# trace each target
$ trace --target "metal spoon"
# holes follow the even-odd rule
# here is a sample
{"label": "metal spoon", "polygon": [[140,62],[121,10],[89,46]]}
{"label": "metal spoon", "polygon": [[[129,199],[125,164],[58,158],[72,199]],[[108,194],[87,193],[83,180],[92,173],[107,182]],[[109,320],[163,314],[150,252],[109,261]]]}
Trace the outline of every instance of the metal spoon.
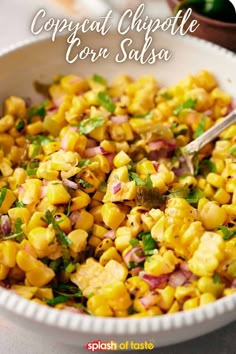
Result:
{"label": "metal spoon", "polygon": [[194,153],[197,152],[207,144],[213,140],[222,132],[227,128],[234,123],[236,123],[236,110],[234,110],[226,116],[223,120],[216,124],[205,132],[200,136],[199,137],[188,144],[181,149],[183,157],[184,156],[186,160],[186,161],[191,173],[193,174],[193,168],[192,161],[191,161]]}

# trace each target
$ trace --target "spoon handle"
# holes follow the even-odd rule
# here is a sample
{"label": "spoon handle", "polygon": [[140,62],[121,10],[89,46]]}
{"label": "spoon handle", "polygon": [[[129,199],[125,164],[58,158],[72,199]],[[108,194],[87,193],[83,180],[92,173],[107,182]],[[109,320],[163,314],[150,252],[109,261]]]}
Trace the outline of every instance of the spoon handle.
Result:
{"label": "spoon handle", "polygon": [[213,140],[223,131],[231,125],[236,122],[236,110],[235,110],[230,113],[221,121],[209,129],[196,139],[191,142],[184,147],[183,150],[184,154],[185,154],[189,155],[195,153],[193,152],[197,152],[207,144]]}

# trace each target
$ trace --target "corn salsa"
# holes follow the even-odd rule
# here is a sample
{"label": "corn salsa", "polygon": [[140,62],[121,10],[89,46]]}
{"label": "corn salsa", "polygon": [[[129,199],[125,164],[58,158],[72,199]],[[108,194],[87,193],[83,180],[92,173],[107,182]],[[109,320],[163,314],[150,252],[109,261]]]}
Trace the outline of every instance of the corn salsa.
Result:
{"label": "corn salsa", "polygon": [[236,124],[230,127],[193,157],[190,168],[181,149],[225,116],[233,107],[233,99],[218,86],[216,79],[207,71],[202,71],[193,76],[189,76],[175,85],[161,88],[153,76],[145,76],[135,79],[125,75],[118,76],[110,83],[97,73],[87,79],[76,75],[57,76],[47,88],[37,82],[38,88],[43,89],[45,96],[40,102],[32,102],[29,98],[12,96],[6,98],[0,124],[0,285],[26,298],[39,304],[95,316],[120,317],[141,317],[161,315],[194,309],[236,292]]}

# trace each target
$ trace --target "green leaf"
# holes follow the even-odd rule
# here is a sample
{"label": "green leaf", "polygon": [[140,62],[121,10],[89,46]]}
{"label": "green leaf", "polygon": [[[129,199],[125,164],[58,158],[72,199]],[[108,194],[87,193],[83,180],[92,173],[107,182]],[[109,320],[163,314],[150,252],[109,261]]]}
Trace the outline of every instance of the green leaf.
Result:
{"label": "green leaf", "polygon": [[97,100],[98,98],[98,103],[105,108],[110,112],[113,113],[115,109],[115,105],[109,95],[107,91],[101,91],[98,93]]}
{"label": "green leaf", "polygon": [[236,155],[236,145],[233,145],[229,150],[229,154],[235,157]]}
{"label": "green leaf", "polygon": [[64,284],[60,284],[52,289],[58,294],[69,297],[76,297],[78,298],[83,296],[82,291],[77,286]]}
{"label": "green leaf", "polygon": [[146,181],[144,181],[140,178],[138,174],[134,172],[129,172],[129,176],[131,180],[134,180],[137,186],[143,186],[147,188],[152,188],[153,184],[152,185],[152,181],[149,174],[147,174]]}
{"label": "green leaf", "polygon": [[203,134],[205,130],[206,121],[206,117],[204,116],[203,116],[200,121],[198,125],[194,134],[194,138],[196,139],[197,138]]}
{"label": "green leaf", "polygon": [[205,159],[201,161],[199,165],[199,168],[202,174],[203,172],[206,176],[209,172],[213,172],[216,173],[217,171],[216,166],[211,160]]}
{"label": "green leaf", "polygon": [[60,258],[52,261],[51,260],[48,266],[55,272],[59,270],[59,268],[61,265],[61,260]]}
{"label": "green leaf", "polygon": [[69,263],[65,269],[65,272],[69,274],[73,272],[75,269],[76,271],[76,264],[70,263]]}
{"label": "green leaf", "polygon": [[152,119],[153,117],[154,112],[153,110],[145,114],[141,115],[133,115],[134,118],[138,118],[148,120],[148,119]]}
{"label": "green leaf", "polygon": [[45,117],[46,113],[46,108],[45,110],[46,105],[50,102],[47,100],[38,105],[30,107],[28,111],[28,113],[27,117],[29,122],[30,122],[32,117],[37,116]]}
{"label": "green leaf", "polygon": [[144,235],[145,236],[148,235],[146,236],[151,235],[150,231],[142,231],[144,232],[140,232],[137,236],[137,237],[140,241]]}
{"label": "green leaf", "polygon": [[150,232],[149,234],[147,234],[142,236],[142,240],[144,248],[144,252],[146,255],[150,253],[147,251],[154,251],[152,250],[156,249],[156,242],[152,237]]}
{"label": "green leaf", "polygon": [[25,125],[25,123],[23,119],[20,119],[19,123],[15,126],[15,128],[17,131],[21,131],[24,127]]}
{"label": "green leaf", "polygon": [[176,190],[171,190],[169,194],[166,196],[169,198],[182,198],[186,199],[189,195],[190,191],[188,186],[187,184],[185,185],[181,188],[175,189]]}
{"label": "green leaf", "polygon": [[19,242],[22,240],[22,236],[24,236],[24,232],[23,232],[21,227],[22,225],[22,220],[19,218],[17,218],[15,223],[14,225],[15,233],[11,235],[3,237],[2,239],[4,240],[17,239],[18,243]]}
{"label": "green leaf", "polygon": [[55,141],[55,140],[47,136],[41,135],[36,135],[32,136],[30,135],[26,135],[27,140],[32,144],[34,144],[42,146],[47,143]]}
{"label": "green leaf", "polygon": [[163,92],[161,95],[161,97],[162,97],[168,100],[172,99],[173,97],[171,94],[166,91],[167,92]]}
{"label": "green leaf", "polygon": [[140,244],[139,240],[135,239],[136,238],[131,238],[129,241],[130,244],[134,247],[141,245]]}
{"label": "green leaf", "polygon": [[177,106],[173,112],[174,115],[177,115],[185,109],[194,109],[196,105],[197,101],[196,99],[194,100],[191,98],[189,98],[178,106]]}
{"label": "green leaf", "polygon": [[95,117],[91,118],[85,119],[79,123],[78,122],[79,132],[82,136],[83,133],[85,135],[90,133],[91,132],[95,129],[101,126],[105,123],[105,118],[103,117]]}
{"label": "green leaf", "polygon": [[71,241],[70,240],[67,236],[61,229],[58,224],[56,220],[55,220],[51,211],[47,210],[45,214],[45,216],[46,220],[49,225],[51,224],[56,232],[59,243],[63,246],[69,246],[71,245]]}
{"label": "green leaf", "polygon": [[60,295],[58,296],[53,299],[46,299],[46,303],[51,306],[55,306],[56,304],[63,303],[68,301],[69,297],[64,295]]}
{"label": "green leaf", "polygon": [[80,178],[78,181],[78,182],[81,186],[83,188],[90,188],[94,186],[90,183]]}
{"label": "green leaf", "polygon": [[21,201],[16,201],[15,204],[15,206],[21,208],[25,207],[25,204]]}
{"label": "green leaf", "polygon": [[197,188],[195,189],[189,193],[188,197],[186,199],[187,202],[191,204],[195,204],[198,203],[199,199],[203,198],[204,196],[205,198],[205,194],[199,189]]}
{"label": "green leaf", "polygon": [[87,166],[92,162],[88,159],[83,158],[83,159],[80,160],[77,165],[79,167],[83,167]]}
{"label": "green leaf", "polygon": [[33,162],[29,162],[26,166],[26,172],[28,176],[36,175],[39,164],[39,162],[37,161],[31,161]]}
{"label": "green leaf", "polygon": [[128,269],[130,270],[136,267],[137,265],[135,262],[131,261],[130,261],[128,265]]}
{"label": "green leaf", "polygon": [[223,235],[223,239],[227,239],[228,235],[229,237],[230,232],[226,226],[224,225],[222,225],[218,228],[222,231]]}
{"label": "green leaf", "polygon": [[213,281],[216,285],[217,284],[221,283],[221,278],[218,273],[215,272],[213,276]]}
{"label": "green leaf", "polygon": [[94,74],[92,78],[93,80],[94,81],[105,86],[107,85],[107,83],[106,79],[101,76],[97,74]]}
{"label": "green leaf", "polygon": [[3,186],[0,193],[0,207],[1,207],[3,202],[4,202],[7,192],[8,187],[7,186]]}

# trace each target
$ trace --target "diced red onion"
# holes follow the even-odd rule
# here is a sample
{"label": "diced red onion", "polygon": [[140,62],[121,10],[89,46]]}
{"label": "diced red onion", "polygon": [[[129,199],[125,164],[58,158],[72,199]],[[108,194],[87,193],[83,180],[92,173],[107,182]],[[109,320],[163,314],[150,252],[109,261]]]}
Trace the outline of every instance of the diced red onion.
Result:
{"label": "diced red onion", "polygon": [[53,99],[54,106],[57,108],[59,108],[62,103],[63,103],[64,99],[65,96],[64,95],[54,98]]}
{"label": "diced red onion", "polygon": [[138,266],[133,268],[130,270],[130,271],[131,276],[135,276],[140,274],[139,273],[143,270],[143,268]]}
{"label": "diced red onion", "polygon": [[169,284],[174,287],[181,286],[186,283],[187,279],[187,278],[183,272],[181,271],[176,271],[172,273],[169,278]]}
{"label": "diced red onion", "polygon": [[126,253],[124,257],[124,260],[127,265],[128,266],[130,262],[135,262],[133,263],[138,264],[144,261],[145,260],[145,256],[141,247],[134,247]]}
{"label": "diced red onion", "polygon": [[111,121],[115,124],[120,124],[124,123],[128,121],[128,115],[119,115],[115,116],[111,116]]}
{"label": "diced red onion", "polygon": [[114,183],[116,184],[112,185],[111,189],[112,187],[112,193],[114,194],[118,193],[121,189],[121,182],[117,182],[119,183]]}
{"label": "diced red onion", "polygon": [[148,143],[150,150],[150,151],[154,151],[159,150],[163,148],[167,148],[171,150],[174,150],[176,147],[176,143],[175,139],[159,139],[155,141],[153,141]]}
{"label": "diced red onion", "polygon": [[79,314],[87,315],[87,313],[82,309],[77,308],[68,306],[66,306],[62,309],[64,310]]}
{"label": "diced red onion", "polygon": [[68,145],[68,137],[66,133],[61,140],[61,148],[64,150],[66,150]]}
{"label": "diced red onion", "polygon": [[189,279],[192,275],[192,273],[189,269],[188,263],[186,262],[182,262],[179,267],[182,272],[183,272],[187,279]]}
{"label": "diced red onion", "polygon": [[109,154],[105,154],[105,156],[107,159],[109,163],[111,169],[115,168],[114,167],[113,161],[114,159],[115,154],[113,153],[107,153]]}
{"label": "diced red onion", "polygon": [[47,194],[47,186],[46,185],[44,186],[45,185],[41,186],[40,197],[41,199],[45,197]]}
{"label": "diced red onion", "polygon": [[154,303],[155,297],[156,295],[152,293],[147,294],[149,295],[144,296],[139,299],[141,303],[144,307],[146,309],[150,308]]}
{"label": "diced red onion", "polygon": [[97,141],[93,139],[89,138],[87,139],[86,148],[89,148],[97,146]]}
{"label": "diced red onion", "polygon": [[156,171],[158,171],[158,162],[156,161],[152,161],[152,163]]}
{"label": "diced red onion", "polygon": [[213,112],[211,109],[209,109],[203,112],[203,114],[207,116],[211,116]]}
{"label": "diced red onion", "polygon": [[113,240],[115,239],[115,231],[113,230],[108,230],[103,236],[103,238],[109,238]]}
{"label": "diced red onion", "polygon": [[140,273],[140,275],[144,281],[145,280],[149,285],[151,290],[161,287],[161,285],[167,281],[168,281],[169,276],[166,274],[164,274],[157,276],[144,273]]}
{"label": "diced red onion", "polygon": [[231,286],[231,288],[236,288],[236,278],[232,281]]}
{"label": "diced red onion", "polygon": [[96,147],[87,148],[84,152],[85,157],[92,157],[98,155],[104,154],[106,153],[104,149],[100,146],[96,146]]}
{"label": "diced red onion", "polygon": [[24,189],[23,185],[20,185],[18,188],[18,192],[20,193],[24,193],[25,191],[25,187]]}
{"label": "diced red onion", "polygon": [[80,212],[77,210],[75,211],[74,211],[70,214],[69,218],[71,222],[72,226],[75,225],[80,216]]}
{"label": "diced red onion", "polygon": [[2,215],[1,218],[1,232],[2,232],[4,236],[6,236],[10,234],[11,228],[9,217],[8,215]]}
{"label": "diced red onion", "polygon": [[64,186],[65,186],[74,190],[77,190],[78,188],[78,184],[75,182],[65,178],[62,180]]}
{"label": "diced red onion", "polygon": [[158,140],[158,141],[149,142],[148,144],[150,149],[150,151],[154,151],[159,150],[164,147],[165,147],[165,145],[163,141],[162,140]]}

